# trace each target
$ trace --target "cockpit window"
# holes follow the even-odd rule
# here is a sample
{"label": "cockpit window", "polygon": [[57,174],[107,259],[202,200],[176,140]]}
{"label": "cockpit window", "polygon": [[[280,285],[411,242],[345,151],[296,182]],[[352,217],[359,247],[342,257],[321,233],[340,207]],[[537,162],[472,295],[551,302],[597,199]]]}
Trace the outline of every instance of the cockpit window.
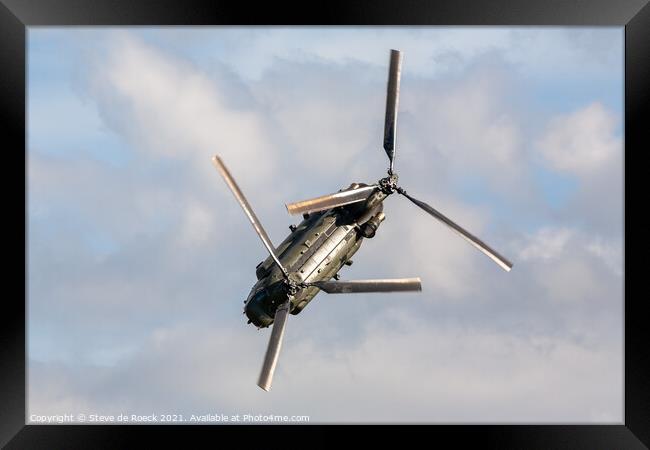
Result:
{"label": "cockpit window", "polygon": [[268,292],[264,289],[263,289],[254,294],[254,295],[252,300],[258,302],[264,302],[268,296]]}

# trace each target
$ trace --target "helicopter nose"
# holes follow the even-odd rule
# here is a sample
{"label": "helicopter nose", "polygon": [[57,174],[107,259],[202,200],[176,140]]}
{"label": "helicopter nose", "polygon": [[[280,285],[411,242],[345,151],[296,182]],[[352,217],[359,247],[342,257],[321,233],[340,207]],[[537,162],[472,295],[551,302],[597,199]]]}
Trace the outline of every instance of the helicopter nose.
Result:
{"label": "helicopter nose", "polygon": [[273,322],[273,318],[268,315],[265,310],[262,304],[254,299],[246,304],[244,311],[249,320],[249,322],[256,326],[261,328],[270,326]]}

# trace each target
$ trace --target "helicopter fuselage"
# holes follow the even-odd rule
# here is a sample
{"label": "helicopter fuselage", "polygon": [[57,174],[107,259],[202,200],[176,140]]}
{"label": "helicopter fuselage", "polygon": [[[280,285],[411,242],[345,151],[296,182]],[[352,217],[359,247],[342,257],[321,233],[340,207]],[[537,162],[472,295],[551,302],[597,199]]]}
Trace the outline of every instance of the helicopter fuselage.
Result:
{"label": "helicopter fuselage", "polygon": [[[387,195],[378,189],[363,202],[342,206],[328,210],[303,215],[303,220],[296,226],[290,226],[291,232],[276,249],[279,260],[289,273],[289,277],[298,284],[306,282],[329,280],[335,277],[344,265],[351,265],[351,258],[359,250],[364,238],[372,238],[384,218],[383,202]],[[256,267],[256,275],[258,279],[246,300],[244,311],[251,323],[260,328],[267,327],[273,323],[276,310],[287,298],[289,288],[281,270],[270,256]],[[295,315],[301,312],[320,290],[316,286],[300,287],[290,298],[290,313]],[[354,183],[347,189],[354,189],[366,185]]]}

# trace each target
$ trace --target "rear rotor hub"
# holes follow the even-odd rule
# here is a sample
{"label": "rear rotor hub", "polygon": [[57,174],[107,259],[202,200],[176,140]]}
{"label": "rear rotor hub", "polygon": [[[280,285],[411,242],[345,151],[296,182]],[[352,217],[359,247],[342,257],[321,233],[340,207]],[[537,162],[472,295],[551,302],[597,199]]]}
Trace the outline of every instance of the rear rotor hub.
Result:
{"label": "rear rotor hub", "polygon": [[398,178],[397,174],[393,173],[387,177],[380,179],[378,183],[381,191],[388,195],[393,193],[398,190],[398,184],[397,186]]}

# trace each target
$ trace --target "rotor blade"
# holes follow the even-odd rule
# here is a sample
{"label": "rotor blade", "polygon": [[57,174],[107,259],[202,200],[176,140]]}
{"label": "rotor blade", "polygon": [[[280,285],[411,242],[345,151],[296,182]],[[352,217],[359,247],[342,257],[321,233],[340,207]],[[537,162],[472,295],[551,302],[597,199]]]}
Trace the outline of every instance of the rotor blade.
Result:
{"label": "rotor blade", "polygon": [[402,57],[402,53],[397,50],[391,50],[390,60],[389,75],[387,87],[386,112],[385,119],[384,142],[384,148],[390,160],[390,166],[389,173],[393,172],[393,163],[395,156],[395,150],[398,107]]}
{"label": "rotor blade", "polygon": [[341,281],[319,281],[307,283],[308,286],[315,286],[329,294],[350,293],[370,293],[408,291],[421,291],[421,281],[419,277],[414,278],[390,279],[361,280]]}
{"label": "rotor blade", "polygon": [[290,301],[288,300],[278,307],[275,314],[275,318],[270,337],[262,368],[258,382],[258,386],[264,390],[269,391],[271,387],[273,377],[281,348],[289,310]]}
{"label": "rotor blade", "polygon": [[445,224],[489,257],[505,270],[509,272],[513,264],[481,240],[464,229],[426,203],[416,199],[407,194],[404,190],[399,189],[398,192],[405,196],[415,204]]}
{"label": "rotor blade", "polygon": [[271,256],[286,276],[287,272],[276,255],[274,247],[272,243],[250,205],[236,183],[234,179],[219,156],[215,155],[212,159],[213,164],[217,168],[247,216],[253,227]]}
{"label": "rotor blade", "polygon": [[376,188],[376,184],[371,186],[365,186],[315,198],[287,204],[286,207],[289,213],[293,215],[306,212],[313,212],[325,210],[366,200]]}

